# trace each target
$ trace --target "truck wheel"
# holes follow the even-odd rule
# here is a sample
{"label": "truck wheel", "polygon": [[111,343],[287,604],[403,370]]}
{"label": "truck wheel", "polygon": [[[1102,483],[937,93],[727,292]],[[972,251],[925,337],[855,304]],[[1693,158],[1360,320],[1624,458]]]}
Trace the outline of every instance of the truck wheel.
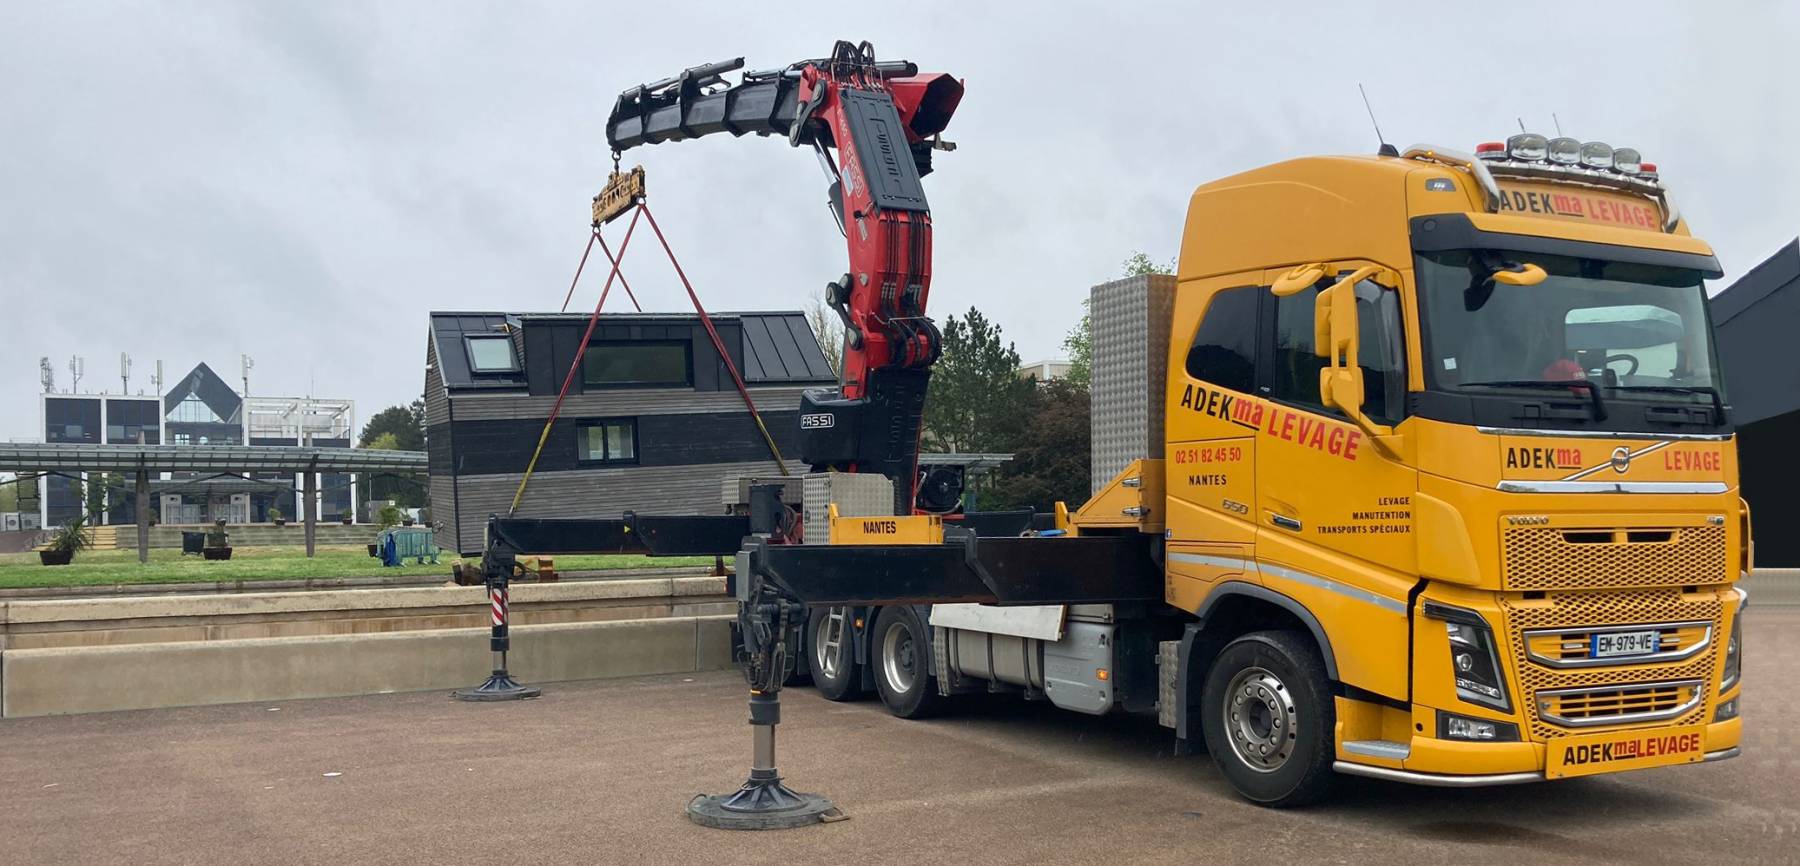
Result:
{"label": "truck wheel", "polygon": [[883,704],[895,716],[912,719],[930,716],[940,709],[943,700],[931,673],[932,661],[931,634],[909,606],[883,607],[875,620],[871,641],[871,661],[874,679]]}
{"label": "truck wheel", "polygon": [[1308,638],[1289,631],[1260,631],[1241,636],[1223,648],[1206,676],[1202,697],[1202,721],[1206,745],[1221,771],[1241,795],[1261,805],[1276,807],[1298,806],[1318,800],[1326,794],[1333,779],[1335,704],[1327,685],[1324,664]]}
{"label": "truck wheel", "polygon": [[807,659],[813,684],[821,696],[833,701],[855,700],[861,696],[860,673],[855,659],[851,613],[848,607],[814,607],[810,613],[807,641],[809,652]]}

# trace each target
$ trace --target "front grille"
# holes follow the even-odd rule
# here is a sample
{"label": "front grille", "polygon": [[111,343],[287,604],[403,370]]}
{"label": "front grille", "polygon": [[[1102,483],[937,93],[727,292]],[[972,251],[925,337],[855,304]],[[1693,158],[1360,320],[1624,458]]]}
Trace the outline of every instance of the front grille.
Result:
{"label": "front grille", "polygon": [[1733,576],[1727,554],[1727,534],[1725,526],[1699,526],[1606,528],[1546,527],[1507,527],[1502,530],[1502,573],[1505,590],[1537,590],[1702,585],[1728,582]]}
{"label": "front grille", "polygon": [[[1712,593],[1687,594],[1676,588],[1580,592],[1552,592],[1536,600],[1504,595],[1499,599],[1507,620],[1506,630],[1530,727],[1537,740],[1546,740],[1572,733],[1570,728],[1545,718],[1539,709],[1538,694],[1563,690],[1606,688],[1621,690],[1646,682],[1710,681],[1720,641],[1709,641],[1701,651],[1683,660],[1668,662],[1620,659],[1610,666],[1556,668],[1534,662],[1527,656],[1526,632],[1548,632],[1596,627],[1628,627],[1635,623],[1653,624],[1719,623],[1724,604]],[[1697,705],[1672,720],[1680,724],[1697,723],[1705,717],[1709,695],[1702,687]]]}
{"label": "front grille", "polygon": [[1546,721],[1565,727],[1582,727],[1662,721],[1682,715],[1698,704],[1703,692],[1701,680],[1620,686],[1538,691],[1535,696],[1537,714]]}
{"label": "front grille", "polygon": [[[1684,660],[1703,650],[1710,643],[1712,631],[1711,622],[1674,623],[1625,625],[1578,628],[1565,626],[1558,628],[1527,631],[1524,635],[1524,643],[1527,653],[1534,662],[1556,668],[1564,668],[1633,665]],[[1659,633],[1656,651],[1644,655],[1594,658],[1593,646],[1598,634],[1620,631],[1646,631],[1653,629]]]}

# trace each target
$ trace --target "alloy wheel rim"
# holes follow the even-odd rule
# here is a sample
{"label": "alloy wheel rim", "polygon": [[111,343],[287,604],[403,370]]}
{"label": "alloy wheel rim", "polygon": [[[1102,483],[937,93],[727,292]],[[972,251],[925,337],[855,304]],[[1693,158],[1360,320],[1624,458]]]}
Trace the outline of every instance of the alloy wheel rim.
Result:
{"label": "alloy wheel rim", "polygon": [[1264,773],[1275,772],[1285,765],[1295,750],[1299,717],[1290,691],[1280,678],[1265,668],[1251,667],[1238,672],[1228,687],[1222,712],[1225,731],[1233,752],[1240,761],[1253,770]]}

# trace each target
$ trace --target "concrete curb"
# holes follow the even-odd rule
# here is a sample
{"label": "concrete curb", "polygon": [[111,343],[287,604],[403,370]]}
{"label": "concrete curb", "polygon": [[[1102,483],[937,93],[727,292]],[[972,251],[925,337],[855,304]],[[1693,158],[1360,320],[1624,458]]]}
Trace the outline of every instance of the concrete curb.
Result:
{"label": "concrete curb", "polygon": [[[382,576],[321,579],[284,579],[148,584],[118,584],[60,587],[27,587],[0,589],[0,600],[34,600],[68,598],[121,597],[152,595],[185,595],[258,592],[305,591],[380,588],[434,587],[448,584],[451,578],[447,570],[443,575]],[[679,567],[560,572],[561,581],[611,580],[666,576],[707,576],[713,571],[708,566],[679,566]],[[513,586],[532,585],[536,581],[520,581]]]}
{"label": "concrete curb", "polygon": [[[476,685],[488,674],[490,660],[484,629],[449,629],[433,631],[12,650],[0,655],[0,716],[14,717],[458,688]],[[523,682],[538,684],[572,680],[699,671],[730,665],[729,616],[719,615],[516,627],[510,669]]]}

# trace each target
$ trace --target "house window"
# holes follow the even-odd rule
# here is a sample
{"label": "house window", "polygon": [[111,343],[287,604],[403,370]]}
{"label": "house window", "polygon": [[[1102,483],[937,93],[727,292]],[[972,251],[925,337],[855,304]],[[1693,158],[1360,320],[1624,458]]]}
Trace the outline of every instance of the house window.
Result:
{"label": "house window", "polygon": [[589,387],[653,386],[692,386],[692,374],[689,342],[635,342],[631,343],[595,343],[589,345],[583,357],[583,384]]}
{"label": "house window", "polygon": [[585,464],[614,463],[635,463],[637,459],[636,450],[635,419],[615,419],[581,424],[578,428],[578,462]]}
{"label": "house window", "polygon": [[469,336],[464,338],[471,370],[476,373],[489,373],[516,372],[518,368],[513,352],[510,338],[505,336]]}

